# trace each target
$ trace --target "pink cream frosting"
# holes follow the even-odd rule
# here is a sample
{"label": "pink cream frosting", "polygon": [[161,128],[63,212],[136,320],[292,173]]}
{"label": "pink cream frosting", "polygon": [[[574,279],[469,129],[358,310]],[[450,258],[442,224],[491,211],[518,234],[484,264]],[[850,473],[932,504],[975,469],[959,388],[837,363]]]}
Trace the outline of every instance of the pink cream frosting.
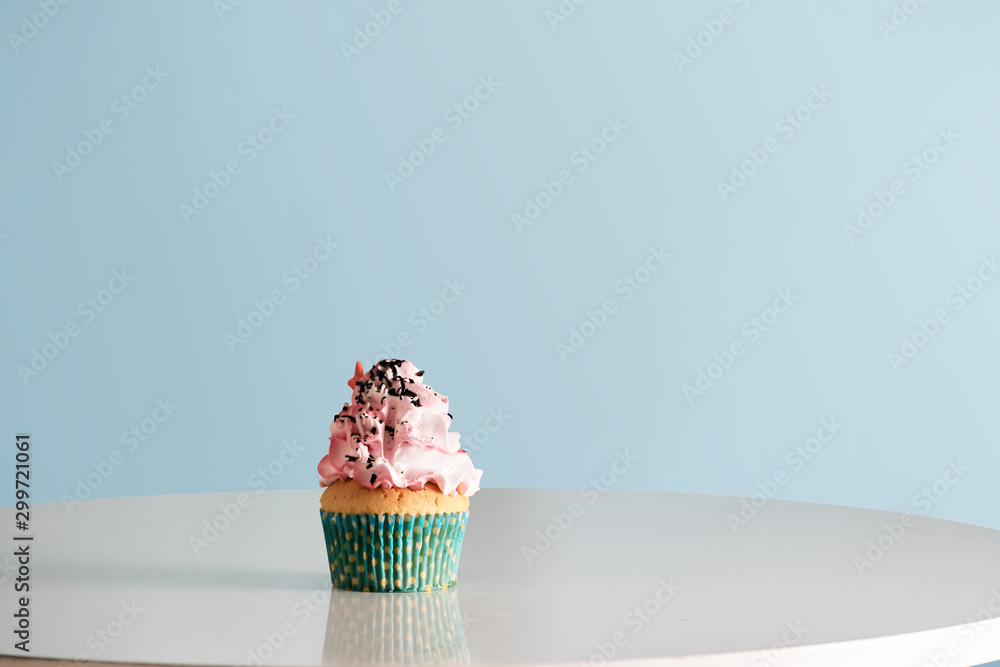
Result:
{"label": "pink cream frosting", "polygon": [[448,399],[421,382],[422,372],[406,360],[388,359],[377,362],[367,373],[361,372],[360,362],[354,379],[349,382],[353,387],[352,402],[347,403],[331,424],[329,453],[318,464],[321,486],[327,486],[336,480],[352,480],[366,488],[407,488],[420,491],[429,482],[436,484],[443,493],[471,496],[478,490],[482,471],[475,468],[467,452],[460,448],[459,433],[447,431],[453,419],[448,411]]}

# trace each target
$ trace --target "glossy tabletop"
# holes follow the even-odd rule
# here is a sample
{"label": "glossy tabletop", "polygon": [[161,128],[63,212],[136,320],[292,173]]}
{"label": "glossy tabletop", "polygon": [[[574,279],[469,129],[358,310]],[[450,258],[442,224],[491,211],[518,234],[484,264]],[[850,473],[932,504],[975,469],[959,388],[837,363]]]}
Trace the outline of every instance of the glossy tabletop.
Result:
{"label": "glossy tabletop", "polygon": [[[731,665],[974,665],[1000,658],[1000,532],[941,520],[858,509],[772,500],[754,506],[737,498],[667,494],[486,489],[473,497],[457,587],[432,593],[370,594],[331,590],[316,490],[248,492],[240,508],[233,493],[146,497],[88,501],[69,509],[60,503],[35,507],[32,514],[31,571],[31,657],[217,665],[403,664],[408,663],[522,664],[613,663],[714,666]],[[0,599],[4,655],[24,655],[12,649],[13,558],[0,559],[6,592]],[[13,510],[4,509],[1,520],[13,526]]]}

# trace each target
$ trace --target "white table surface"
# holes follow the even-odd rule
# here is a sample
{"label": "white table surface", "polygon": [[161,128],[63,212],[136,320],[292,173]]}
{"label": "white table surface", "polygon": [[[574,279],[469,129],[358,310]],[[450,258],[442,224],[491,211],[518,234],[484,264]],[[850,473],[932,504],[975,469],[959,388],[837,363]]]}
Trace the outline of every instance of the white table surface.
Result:
{"label": "white table surface", "polygon": [[[624,663],[709,666],[876,665],[973,665],[1000,658],[1000,569],[1000,532],[921,516],[898,538],[882,537],[891,548],[861,575],[853,559],[902,515],[867,510],[772,500],[734,536],[725,515],[739,510],[740,499],[709,496],[607,492],[591,504],[576,491],[483,490],[473,498],[457,587],[444,594],[371,594],[331,591],[318,510],[318,490],[250,492],[251,505],[197,557],[187,540],[237,494],[201,494],[86,501],[70,515],[61,503],[36,506],[32,516],[32,657],[218,665],[253,664],[252,650],[268,665],[315,665],[334,662],[396,661],[421,658],[405,646],[408,631],[443,649],[442,656],[475,664],[600,664],[599,643]],[[583,514],[529,566],[521,549],[575,501]],[[8,574],[0,601],[1,653],[14,655],[10,631],[14,595]],[[680,587],[667,603],[652,602],[662,582]],[[108,646],[97,633],[116,632],[118,619],[131,622]],[[651,611],[643,620],[629,611],[645,603]],[[12,527],[13,510],[3,509],[0,519]],[[982,612],[985,622],[956,628]],[[267,637],[276,644],[283,628],[279,649],[267,652]],[[783,640],[790,645],[769,654],[766,649]],[[122,604],[140,607],[133,620]]]}

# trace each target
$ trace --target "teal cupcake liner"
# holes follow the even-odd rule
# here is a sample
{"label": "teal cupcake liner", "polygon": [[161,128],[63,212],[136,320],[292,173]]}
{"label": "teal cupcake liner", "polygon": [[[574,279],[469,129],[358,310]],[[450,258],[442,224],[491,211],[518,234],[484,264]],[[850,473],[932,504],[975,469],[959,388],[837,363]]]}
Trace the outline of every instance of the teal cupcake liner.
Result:
{"label": "teal cupcake liner", "polygon": [[469,512],[414,515],[369,515],[330,513],[320,509],[333,585],[337,589],[368,592],[406,592],[438,590],[456,584],[460,551]]}
{"label": "teal cupcake liner", "polygon": [[335,590],[331,594],[327,628],[322,657],[322,664],[468,664],[470,660],[456,588],[428,592],[375,595]]}

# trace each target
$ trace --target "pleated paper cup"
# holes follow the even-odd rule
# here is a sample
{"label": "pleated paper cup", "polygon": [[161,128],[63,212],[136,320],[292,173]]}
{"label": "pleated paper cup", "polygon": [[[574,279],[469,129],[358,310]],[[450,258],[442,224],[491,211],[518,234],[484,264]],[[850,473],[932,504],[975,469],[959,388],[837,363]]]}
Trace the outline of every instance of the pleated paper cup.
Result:
{"label": "pleated paper cup", "polygon": [[345,591],[332,591],[323,655],[323,664],[466,664],[470,660],[456,590],[450,589],[412,594],[367,595]]}
{"label": "pleated paper cup", "polygon": [[469,511],[452,513],[407,515],[388,515],[331,513],[321,509],[321,513],[333,586],[338,589],[368,592],[411,592],[443,589],[456,584],[460,551]]}

